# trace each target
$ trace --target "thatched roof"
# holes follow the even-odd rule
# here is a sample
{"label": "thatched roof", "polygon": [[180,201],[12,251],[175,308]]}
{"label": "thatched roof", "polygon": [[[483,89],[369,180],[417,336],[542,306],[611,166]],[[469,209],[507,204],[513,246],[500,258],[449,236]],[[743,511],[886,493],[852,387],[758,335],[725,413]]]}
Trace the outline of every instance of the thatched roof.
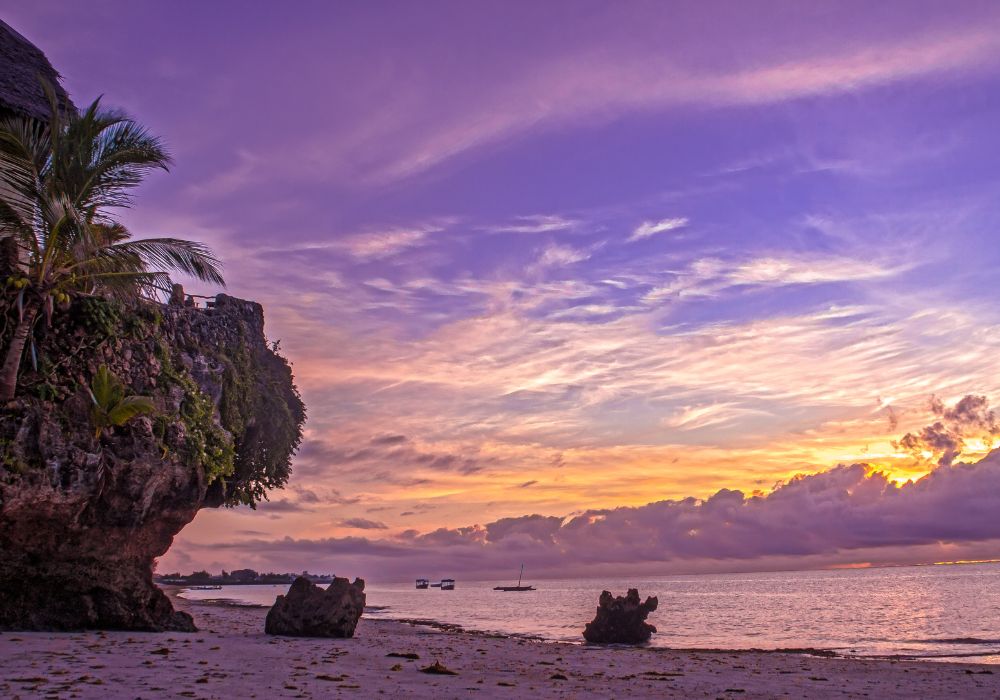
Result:
{"label": "thatched roof", "polygon": [[0,19],[0,112],[12,112],[47,120],[50,111],[48,101],[38,79],[39,74],[50,82],[56,89],[62,107],[74,108],[71,101],[59,82],[60,76],[49,62],[43,52]]}

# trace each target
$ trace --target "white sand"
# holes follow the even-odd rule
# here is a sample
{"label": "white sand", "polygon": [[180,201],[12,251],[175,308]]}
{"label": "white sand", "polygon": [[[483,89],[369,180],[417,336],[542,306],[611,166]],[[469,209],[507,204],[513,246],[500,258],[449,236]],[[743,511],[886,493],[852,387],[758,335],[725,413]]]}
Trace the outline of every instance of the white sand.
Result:
{"label": "white sand", "polygon": [[[265,609],[215,606],[181,601],[203,631],[195,634],[109,632],[0,634],[0,698],[236,698],[417,697],[435,700],[472,697],[617,698],[662,697],[749,698],[772,697],[932,697],[1000,698],[1000,666],[954,663],[827,658],[785,653],[675,651],[651,649],[607,649],[440,630],[382,620],[363,619],[353,640],[278,638],[262,634]],[[427,675],[417,670],[438,660],[458,676]],[[391,652],[420,654],[418,661],[386,656]]]}

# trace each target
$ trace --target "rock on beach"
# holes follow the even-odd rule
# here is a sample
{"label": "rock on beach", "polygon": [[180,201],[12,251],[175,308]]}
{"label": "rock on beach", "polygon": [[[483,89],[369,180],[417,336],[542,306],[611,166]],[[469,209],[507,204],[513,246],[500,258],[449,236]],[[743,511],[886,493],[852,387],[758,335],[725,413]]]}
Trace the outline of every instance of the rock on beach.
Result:
{"label": "rock on beach", "polygon": [[365,605],[364,581],[358,577],[352,584],[347,578],[336,578],[326,590],[303,577],[297,577],[285,595],[279,595],[267,615],[265,622],[265,632],[270,635],[349,638],[353,636]]}
{"label": "rock on beach", "polygon": [[629,589],[626,596],[613,597],[609,591],[603,591],[600,597],[597,612],[593,621],[587,624],[583,636],[589,643],[608,644],[640,644],[648,641],[656,627],[644,621],[649,613],[657,609],[658,603],[657,597],[647,597],[646,602],[641,602],[637,589]]}

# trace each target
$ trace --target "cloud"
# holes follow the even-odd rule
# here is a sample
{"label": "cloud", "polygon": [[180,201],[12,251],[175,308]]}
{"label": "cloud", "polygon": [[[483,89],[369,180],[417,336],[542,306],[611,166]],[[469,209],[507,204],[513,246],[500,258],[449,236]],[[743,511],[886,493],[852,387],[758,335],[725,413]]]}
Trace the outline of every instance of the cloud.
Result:
{"label": "cloud", "polygon": [[381,522],[358,517],[345,519],[340,521],[340,526],[348,528],[370,530],[383,530],[388,529],[387,525]]}
{"label": "cloud", "polygon": [[551,244],[544,249],[535,264],[535,268],[565,267],[586,260],[590,257],[589,253],[565,245]]}
{"label": "cloud", "polygon": [[491,233],[546,233],[570,229],[578,223],[576,220],[570,219],[557,215],[531,215],[516,218],[513,223],[499,225],[487,228]]}
{"label": "cloud", "polygon": [[913,561],[909,551],[935,557],[944,548],[1000,539],[1000,452],[994,452],[978,463],[937,467],[923,478],[900,485],[867,464],[842,465],[818,474],[796,476],[765,495],[748,495],[737,490],[722,489],[705,499],[664,500],[641,506],[588,510],[570,517],[531,515],[499,519],[483,525],[438,529],[422,534],[411,531],[390,539],[338,538],[303,540],[254,541],[218,545],[222,549],[281,555],[294,568],[292,561],[349,562],[354,569],[387,577],[410,576],[415,569],[437,568],[463,574],[505,571],[512,561],[525,562],[535,574],[595,571],[612,564],[620,574],[632,567],[663,571],[687,571],[754,568],[757,562],[788,558],[831,563],[862,555],[865,561]]}
{"label": "cloud", "polygon": [[869,281],[893,277],[909,269],[908,265],[889,265],[867,260],[827,255],[794,256],[763,256],[740,261],[729,261],[716,258],[701,258],[692,262],[669,283],[655,286],[644,295],[644,302],[654,303],[666,300],[697,297],[709,298],[736,287],[772,287]]}
{"label": "cloud", "polygon": [[344,241],[343,246],[352,256],[362,261],[389,257],[422,244],[427,236],[431,229],[397,229],[356,235]]}
{"label": "cloud", "polygon": [[257,505],[257,511],[276,513],[288,513],[310,511],[309,507],[301,503],[285,499],[276,499],[262,502]]}
{"label": "cloud", "polygon": [[475,89],[452,97],[442,96],[442,105],[446,110],[429,130],[423,122],[411,123],[403,109],[397,119],[387,121],[378,132],[367,132],[364,139],[342,146],[350,150],[346,162],[364,160],[355,154],[367,148],[369,162],[373,151],[390,143],[394,148],[373,164],[363,178],[370,184],[383,184],[421,173],[466,152],[517,137],[523,133],[573,123],[589,124],[607,122],[625,114],[658,111],[689,105],[718,106],[756,105],[857,92],[879,86],[951,71],[973,71],[995,61],[1000,41],[995,33],[977,26],[893,38],[859,46],[852,43],[799,50],[795,56],[780,53],[743,60],[740,66],[727,65],[695,71],[667,52],[636,52],[627,47],[577,50],[538,63],[517,79],[505,80],[502,88],[485,93]]}
{"label": "cloud", "polygon": [[766,411],[741,407],[737,402],[727,402],[701,406],[687,407],[662,421],[664,427],[681,430],[692,430],[729,423],[751,416],[767,416],[772,415]]}
{"label": "cloud", "polygon": [[372,438],[371,444],[380,446],[385,445],[398,445],[407,441],[406,435],[390,434],[388,435],[383,435]]}
{"label": "cloud", "polygon": [[630,242],[645,239],[657,234],[674,230],[685,227],[689,222],[688,218],[681,217],[676,218],[669,218],[656,221],[646,221],[636,228],[627,240]]}
{"label": "cloud", "polygon": [[893,445],[898,449],[905,450],[921,461],[935,457],[939,466],[950,466],[966,447],[967,441],[977,440],[981,451],[983,445],[989,450],[1000,431],[995,413],[989,407],[989,401],[985,396],[967,395],[957,402],[952,408],[948,408],[936,397],[931,400],[931,411],[941,419],[915,432],[909,432]]}

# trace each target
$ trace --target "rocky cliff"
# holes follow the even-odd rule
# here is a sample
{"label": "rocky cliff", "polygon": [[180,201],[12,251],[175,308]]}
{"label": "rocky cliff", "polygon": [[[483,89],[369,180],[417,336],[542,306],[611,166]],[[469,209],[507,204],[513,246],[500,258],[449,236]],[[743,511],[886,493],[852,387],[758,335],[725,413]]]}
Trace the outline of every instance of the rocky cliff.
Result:
{"label": "rocky cliff", "polygon": [[[305,414],[288,365],[265,340],[261,306],[221,294],[209,308],[142,303],[130,308],[102,299],[80,299],[49,328],[40,328],[15,401],[0,411],[0,628],[65,629],[89,627],[156,630],[192,628],[190,617],[174,612],[168,599],[152,582],[152,562],[169,548],[173,538],[204,507],[252,505],[288,479],[291,457],[299,442]],[[100,366],[106,366],[132,394],[151,397],[156,411],[113,428],[95,430],[88,387]]]}

